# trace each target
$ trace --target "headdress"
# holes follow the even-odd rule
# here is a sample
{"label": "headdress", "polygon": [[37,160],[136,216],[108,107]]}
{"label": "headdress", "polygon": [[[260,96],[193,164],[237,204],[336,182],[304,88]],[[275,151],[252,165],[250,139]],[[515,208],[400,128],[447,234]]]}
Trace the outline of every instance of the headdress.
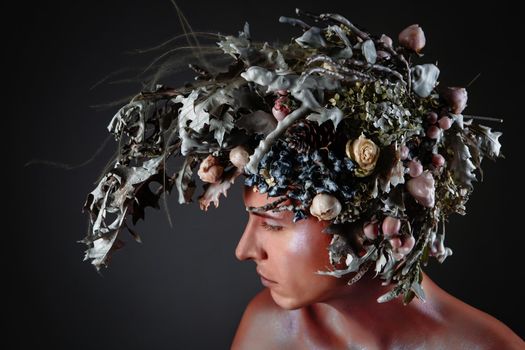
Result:
{"label": "headdress", "polygon": [[[468,92],[462,87],[442,87],[438,85],[439,68],[433,63],[416,63],[425,44],[425,35],[417,24],[401,30],[396,42],[386,35],[373,35],[358,28],[343,16],[331,13],[316,15],[297,10],[311,25],[300,19],[280,17],[279,21],[299,28],[302,33],[285,44],[259,43],[251,40],[248,23],[237,36],[220,36],[218,47],[222,55],[230,58],[227,68],[219,72],[194,64],[189,65],[197,74],[195,82],[176,89],[159,84],[138,94],[115,114],[107,128],[119,142],[118,155],[104,172],[97,186],[87,197],[84,207],[90,214],[90,228],[82,242],[89,245],[85,255],[97,269],[107,264],[112,252],[122,246],[121,233],[125,228],[139,241],[139,236],[126,220],[129,215],[133,224],[144,217],[145,207],[158,207],[162,194],[177,189],[179,203],[192,203],[197,177],[204,182],[202,194],[198,198],[200,208],[206,211],[212,202],[218,208],[220,195],[225,194],[240,174],[245,175],[244,184],[277,199],[269,205],[246,210],[291,210],[294,223],[311,215],[330,222],[322,233],[332,235],[328,253],[334,269],[317,273],[339,277],[352,272],[356,273],[348,284],[355,282],[370,268],[393,288],[377,300],[384,303],[401,295],[406,304],[415,296],[424,300],[421,271],[431,256],[442,262],[453,252],[444,246],[444,224],[451,213],[463,214],[483,158],[495,159],[501,155],[498,138],[502,134],[474,121],[481,118],[464,114]],[[166,160],[183,157],[182,165],[172,174],[168,173]]]}

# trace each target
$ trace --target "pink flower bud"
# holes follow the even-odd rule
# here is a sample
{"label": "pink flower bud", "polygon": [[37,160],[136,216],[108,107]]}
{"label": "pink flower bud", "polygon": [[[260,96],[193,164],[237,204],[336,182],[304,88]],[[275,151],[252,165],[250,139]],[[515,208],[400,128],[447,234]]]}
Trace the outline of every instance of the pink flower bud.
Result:
{"label": "pink flower bud", "polygon": [[432,159],[432,164],[436,167],[438,168],[444,165],[445,161],[444,157],[440,154],[433,154]]}
{"label": "pink flower bud", "polygon": [[391,57],[391,55],[389,53],[382,50],[379,50],[375,53],[377,54],[377,58],[382,59],[387,59]]}
{"label": "pink flower bud", "polygon": [[411,179],[407,182],[406,186],[408,191],[414,198],[418,203],[425,207],[434,207],[435,203],[435,184],[434,179],[431,173],[427,170],[417,177]]}
{"label": "pink flower bud", "polygon": [[405,160],[408,159],[409,155],[409,149],[406,145],[402,145],[400,151],[400,158],[401,160]]}
{"label": "pink flower bud", "polygon": [[415,244],[415,239],[413,236],[409,236],[409,237],[405,239],[402,245],[397,249],[398,253],[400,253],[404,255],[407,255],[413,248]]}
{"label": "pink flower bud", "polygon": [[382,43],[387,47],[392,47],[393,43],[392,39],[388,36],[384,34],[383,33],[378,41]]}
{"label": "pink flower bud", "polygon": [[436,112],[431,112],[427,114],[427,119],[430,124],[435,124],[437,122],[438,118],[438,116]]}
{"label": "pink flower bud", "polygon": [[453,123],[453,120],[450,118],[445,116],[445,117],[440,118],[438,122],[440,128],[444,130],[449,130]]}
{"label": "pink flower bud", "polygon": [[455,87],[446,87],[441,93],[441,95],[445,100],[451,109],[452,113],[457,114],[461,114],[467,105],[468,96],[467,92],[465,88]]}
{"label": "pink flower bud", "polygon": [[389,241],[393,249],[396,250],[403,245],[400,238],[396,237],[394,238],[389,239]]}
{"label": "pink flower bud", "polygon": [[423,171],[423,167],[421,163],[417,160],[411,160],[408,164],[409,171],[409,175],[414,178],[419,176],[421,175]]}
{"label": "pink flower bud", "polygon": [[218,159],[210,154],[209,156],[202,161],[199,168],[198,173],[199,178],[204,182],[211,183],[216,183],[220,181],[224,170],[223,166],[219,163]]}
{"label": "pink flower bud", "polygon": [[428,137],[432,139],[438,139],[440,135],[441,131],[437,126],[435,126],[433,125],[429,127],[426,134],[427,136]]}
{"label": "pink flower bud", "polygon": [[233,165],[239,169],[243,169],[245,165],[249,162],[249,157],[250,155],[248,151],[244,146],[240,145],[230,150],[229,155],[230,160]]}
{"label": "pink flower bud", "polygon": [[372,240],[376,239],[378,236],[379,227],[377,222],[372,222],[365,224],[363,228],[364,235],[369,239]]}
{"label": "pink flower bud", "polygon": [[412,50],[418,53],[423,49],[426,43],[426,39],[423,31],[418,24],[413,24],[404,29],[399,35],[398,39],[401,46]]}
{"label": "pink flower bud", "polygon": [[287,96],[282,96],[278,98],[277,98],[275,102],[274,106],[272,109],[272,113],[277,120],[280,121],[284,119],[291,111],[289,107],[285,104],[290,100]]}
{"label": "pink flower bud", "polygon": [[392,217],[388,216],[383,220],[382,227],[383,235],[386,237],[390,237],[398,234],[401,227],[401,222],[399,219]]}

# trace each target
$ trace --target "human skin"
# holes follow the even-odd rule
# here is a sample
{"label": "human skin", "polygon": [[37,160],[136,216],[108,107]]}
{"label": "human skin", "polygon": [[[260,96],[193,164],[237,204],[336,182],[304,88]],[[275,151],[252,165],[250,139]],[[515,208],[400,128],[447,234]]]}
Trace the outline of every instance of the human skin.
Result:
{"label": "human skin", "polygon": [[[380,304],[376,302],[377,297],[390,290],[392,286],[382,286],[379,278],[373,278],[374,272],[370,270],[361,280],[350,286],[346,284],[348,279],[316,274],[316,271],[327,270],[330,266],[327,248],[331,240],[331,235],[320,232],[329,223],[312,217],[292,223],[293,212],[287,211],[276,213],[267,211],[268,218],[250,212],[248,223],[235,251],[236,256],[240,261],[249,260],[255,261],[257,273],[274,282],[263,282],[268,286],[251,300],[244,313],[232,343],[232,349],[474,349],[525,349],[525,343],[508,327],[493,317],[466,304],[442,290],[424,273],[422,285],[426,295],[426,303],[416,298],[405,307],[400,299]],[[254,187],[244,187],[244,201],[246,206],[261,206],[277,199],[254,191]]]}

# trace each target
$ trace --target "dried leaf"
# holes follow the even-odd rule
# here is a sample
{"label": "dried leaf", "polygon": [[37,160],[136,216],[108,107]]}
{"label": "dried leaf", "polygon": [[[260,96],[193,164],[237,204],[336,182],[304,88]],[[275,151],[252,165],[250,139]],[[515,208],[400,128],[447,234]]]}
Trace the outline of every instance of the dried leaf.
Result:
{"label": "dried leaf", "polygon": [[223,143],[225,133],[229,132],[234,126],[234,119],[231,113],[224,113],[221,118],[214,118],[210,120],[210,131],[214,131],[214,137],[217,141],[221,148]]}
{"label": "dried leaf", "polygon": [[223,175],[222,181],[218,183],[208,184],[204,185],[206,186],[205,192],[199,197],[199,201],[200,209],[207,211],[210,204],[213,202],[216,208],[219,206],[219,198],[221,193],[227,198],[227,192],[237,177],[243,173],[242,169],[237,168],[233,167]]}
{"label": "dried leaf", "polygon": [[337,129],[338,125],[343,118],[343,113],[338,107],[334,107],[329,109],[324,108],[320,109],[317,113],[313,113],[305,118],[309,120],[316,121],[320,125],[329,120],[331,120],[334,125],[334,129]]}
{"label": "dried leaf", "polygon": [[195,189],[195,182],[193,179],[193,170],[198,163],[198,159],[196,155],[188,155],[185,160],[180,170],[176,173],[175,178],[175,183],[179,194],[178,199],[179,204],[185,204],[190,203]]}

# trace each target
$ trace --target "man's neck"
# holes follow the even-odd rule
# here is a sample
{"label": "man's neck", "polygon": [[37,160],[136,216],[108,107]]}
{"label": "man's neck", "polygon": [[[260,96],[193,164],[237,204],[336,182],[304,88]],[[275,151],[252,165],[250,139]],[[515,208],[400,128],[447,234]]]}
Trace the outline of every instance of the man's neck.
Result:
{"label": "man's neck", "polygon": [[435,285],[425,273],[423,280],[423,288],[426,294],[426,303],[415,297],[409,304],[404,305],[401,297],[385,303],[378,303],[377,298],[392,289],[393,285],[383,286],[380,277],[373,278],[374,272],[369,272],[353,285],[349,286],[342,286],[340,290],[326,301],[307,306],[304,311],[306,316],[318,322],[330,322],[325,327],[334,326],[335,336],[348,336],[345,332],[350,329],[358,342],[365,344],[384,344],[384,342],[395,341],[398,336],[407,332],[405,328],[413,327],[422,322],[434,322],[439,323],[441,319],[438,313],[434,300],[434,294]]}

